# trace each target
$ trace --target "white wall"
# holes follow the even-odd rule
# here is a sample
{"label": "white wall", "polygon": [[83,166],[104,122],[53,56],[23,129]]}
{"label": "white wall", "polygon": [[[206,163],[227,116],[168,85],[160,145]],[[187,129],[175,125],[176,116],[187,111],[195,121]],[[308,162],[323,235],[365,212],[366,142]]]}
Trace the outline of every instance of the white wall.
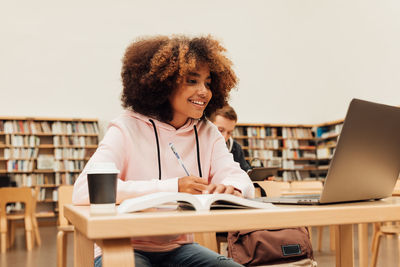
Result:
{"label": "white wall", "polygon": [[354,97],[396,105],[400,105],[400,0],[255,0],[249,1],[229,0],[109,1],[81,0],[58,1],[42,0],[8,1],[0,0],[0,116],[98,117],[104,124],[121,112],[119,97],[121,89],[120,72],[122,56],[127,45],[138,36],[145,35],[178,33],[195,34],[211,34],[220,39],[228,50],[240,80],[239,89],[232,93],[232,105],[238,110],[240,122],[302,123],[316,123],[343,118],[350,99]]}

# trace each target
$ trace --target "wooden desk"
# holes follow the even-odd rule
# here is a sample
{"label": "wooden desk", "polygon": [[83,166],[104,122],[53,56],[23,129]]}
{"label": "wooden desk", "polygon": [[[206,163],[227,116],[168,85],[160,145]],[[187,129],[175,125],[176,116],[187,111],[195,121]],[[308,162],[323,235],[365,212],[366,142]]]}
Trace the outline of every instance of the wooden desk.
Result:
{"label": "wooden desk", "polygon": [[400,197],[392,197],[381,201],[314,206],[279,206],[275,209],[262,210],[258,209],[246,210],[221,210],[199,213],[192,211],[182,211],[121,214],[113,216],[90,216],[88,206],[81,206],[65,205],[65,217],[75,226],[74,255],[74,267],[93,266],[93,245],[95,241],[103,248],[103,266],[134,266],[133,255],[129,237],[134,236],[148,236],[197,232],[207,232],[288,227],[330,225],[338,225],[336,232],[336,266],[346,267],[354,266],[353,224],[374,222],[393,221],[400,220]]}

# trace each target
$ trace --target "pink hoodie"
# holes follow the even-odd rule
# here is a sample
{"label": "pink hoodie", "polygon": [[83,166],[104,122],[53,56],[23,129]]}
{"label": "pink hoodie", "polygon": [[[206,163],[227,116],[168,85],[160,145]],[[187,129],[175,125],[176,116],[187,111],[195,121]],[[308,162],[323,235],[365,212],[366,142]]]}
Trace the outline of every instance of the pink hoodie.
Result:
{"label": "pink hoodie", "polygon": [[[84,205],[89,205],[86,171],[92,162],[114,162],[120,171],[117,189],[117,204],[125,199],[160,191],[171,192],[178,192],[178,179],[187,175],[169,147],[169,143],[173,143],[190,174],[200,177],[197,156],[196,138],[193,125],[197,127],[202,177],[211,183],[231,185],[240,190],[245,198],[254,198],[254,188],[247,174],[241,170],[239,164],[233,161],[233,156],[227,149],[224,139],[215,126],[211,122],[191,119],[184,125],[179,130],[168,124],[153,119],[157,132],[159,142],[161,169],[161,180],[158,179],[159,175],[157,144],[154,128],[148,117],[131,111],[126,111],[111,122],[107,131],[97,150],[91,158],[83,171],[74,184],[73,199],[73,204]],[[148,251],[168,251],[177,247],[181,244],[193,242],[192,235],[179,235],[179,236],[145,237],[138,239],[132,239],[132,243],[136,249]],[[95,251],[98,257],[99,251]]]}

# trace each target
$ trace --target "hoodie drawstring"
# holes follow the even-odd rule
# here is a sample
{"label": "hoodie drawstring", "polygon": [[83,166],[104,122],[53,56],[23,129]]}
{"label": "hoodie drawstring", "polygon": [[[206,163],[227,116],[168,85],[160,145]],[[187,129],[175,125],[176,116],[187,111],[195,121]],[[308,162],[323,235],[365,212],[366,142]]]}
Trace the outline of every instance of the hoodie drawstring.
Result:
{"label": "hoodie drawstring", "polygon": [[198,170],[199,172],[199,177],[202,177],[201,165],[200,160],[200,155],[199,144],[198,137],[197,128],[195,124],[194,127],[196,141],[197,153]]}
{"label": "hoodie drawstring", "polygon": [[161,180],[161,167],[160,152],[159,141],[157,132],[155,124],[153,120],[151,119],[148,120],[152,123],[153,126],[156,139],[157,147],[158,164],[159,172],[159,180]]}
{"label": "hoodie drawstring", "polygon": [[[155,123],[153,123],[155,122],[151,119],[148,120],[152,123],[155,135],[157,147],[158,164],[159,170],[159,180],[161,180],[161,165],[160,152],[160,148],[158,136]],[[196,125],[194,125],[195,137],[196,141],[197,155],[198,169],[199,173],[199,177],[202,177],[201,165],[200,158],[200,153],[199,146],[198,135]]]}

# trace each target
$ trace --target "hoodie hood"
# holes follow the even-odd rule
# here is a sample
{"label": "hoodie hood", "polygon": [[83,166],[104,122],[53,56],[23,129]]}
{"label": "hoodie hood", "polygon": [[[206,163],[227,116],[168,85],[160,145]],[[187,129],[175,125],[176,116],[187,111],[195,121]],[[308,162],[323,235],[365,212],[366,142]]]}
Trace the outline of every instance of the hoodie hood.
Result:
{"label": "hoodie hood", "polygon": [[158,119],[147,116],[133,111],[127,110],[125,110],[124,115],[130,116],[140,120],[152,127],[152,125],[149,119],[153,120],[157,128],[167,131],[173,132],[175,134],[187,133],[188,132],[193,131],[193,126],[198,124],[200,120],[201,119],[195,119],[189,118],[185,124],[181,127],[177,129],[173,126],[167,123],[159,121]]}

